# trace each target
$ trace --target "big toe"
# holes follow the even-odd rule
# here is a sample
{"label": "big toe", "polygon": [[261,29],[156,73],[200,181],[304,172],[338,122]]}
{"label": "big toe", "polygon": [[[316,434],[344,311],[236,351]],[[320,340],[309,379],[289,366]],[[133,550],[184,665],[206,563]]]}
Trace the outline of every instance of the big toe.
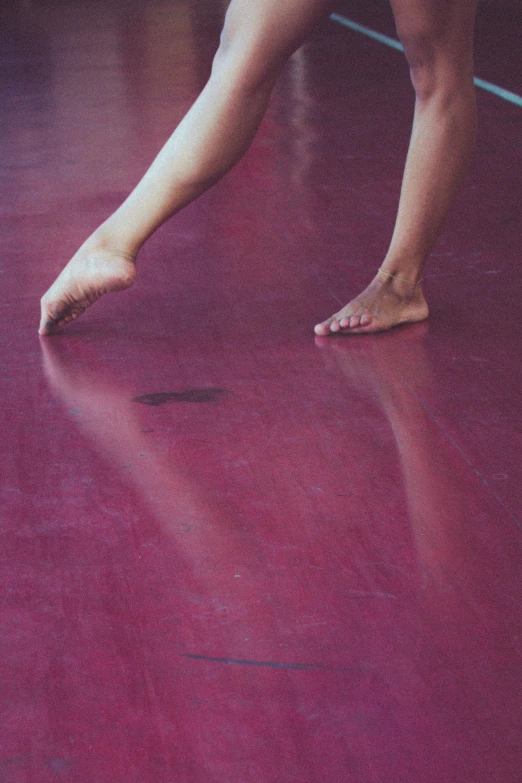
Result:
{"label": "big toe", "polygon": [[43,336],[51,334],[56,323],[56,322],[51,316],[42,313],[42,314],[38,331],[38,334]]}
{"label": "big toe", "polygon": [[41,335],[45,335],[50,334],[58,323],[60,316],[58,312],[59,308],[52,306],[51,302],[44,297],[41,301],[41,318],[38,333]]}
{"label": "big toe", "polygon": [[54,322],[42,319],[37,333],[41,336],[46,336],[51,334],[54,326]]}
{"label": "big toe", "polygon": [[321,336],[327,336],[330,332],[330,325],[331,321],[327,321],[319,324],[314,327],[314,331],[316,335]]}

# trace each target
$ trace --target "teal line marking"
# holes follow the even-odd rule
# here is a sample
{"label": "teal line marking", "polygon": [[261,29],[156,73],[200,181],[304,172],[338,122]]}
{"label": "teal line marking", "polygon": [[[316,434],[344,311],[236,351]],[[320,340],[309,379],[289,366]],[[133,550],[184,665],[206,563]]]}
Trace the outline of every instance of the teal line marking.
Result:
{"label": "teal line marking", "polygon": [[334,13],[330,15],[330,19],[342,25],[367,36],[401,52],[403,51],[403,47],[399,41],[379,33],[350,20],[340,15]]}
{"label": "teal line marking", "polygon": [[499,97],[520,107],[522,107],[522,98],[516,94],[482,79],[475,77],[474,80],[475,85],[494,94]]}
{"label": "teal line marking", "polygon": [[[338,14],[334,13],[330,15],[330,19],[354,31],[362,34],[398,51],[403,51],[403,46],[398,41],[359,24]],[[474,82],[476,86],[520,107],[522,107],[522,97],[512,92],[479,78],[475,77]]]}

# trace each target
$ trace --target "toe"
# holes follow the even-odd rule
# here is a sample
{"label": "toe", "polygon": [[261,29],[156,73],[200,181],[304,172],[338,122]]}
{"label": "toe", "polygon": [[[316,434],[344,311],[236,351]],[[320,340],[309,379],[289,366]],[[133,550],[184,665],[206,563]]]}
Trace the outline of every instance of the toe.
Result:
{"label": "toe", "polygon": [[319,336],[324,336],[328,335],[329,331],[330,331],[328,322],[324,322],[315,326],[314,329],[315,334]]}
{"label": "toe", "polygon": [[52,327],[54,323],[54,320],[48,310],[44,302],[42,302],[41,309],[41,317],[38,332],[40,335],[44,335],[49,334]]}
{"label": "toe", "polygon": [[42,319],[41,323],[39,327],[38,334],[44,336],[52,334],[56,325],[56,322],[53,320],[47,319]]}
{"label": "toe", "polygon": [[338,333],[342,331],[354,331],[371,325],[373,321],[372,315],[368,313],[353,315],[343,315],[340,313],[328,320],[314,327],[314,331],[317,336],[322,337]]}

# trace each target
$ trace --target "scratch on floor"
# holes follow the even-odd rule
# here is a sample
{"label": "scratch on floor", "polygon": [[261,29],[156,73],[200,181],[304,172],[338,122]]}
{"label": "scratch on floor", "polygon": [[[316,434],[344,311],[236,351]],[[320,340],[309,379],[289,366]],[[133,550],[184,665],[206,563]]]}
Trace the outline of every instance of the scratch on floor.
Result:
{"label": "scratch on floor", "polygon": [[322,671],[345,672],[359,670],[366,667],[359,666],[343,667],[335,667],[316,664],[288,663],[268,661],[258,661],[243,659],[238,659],[191,654],[181,654],[181,657],[193,660],[227,664],[281,669],[294,670]]}

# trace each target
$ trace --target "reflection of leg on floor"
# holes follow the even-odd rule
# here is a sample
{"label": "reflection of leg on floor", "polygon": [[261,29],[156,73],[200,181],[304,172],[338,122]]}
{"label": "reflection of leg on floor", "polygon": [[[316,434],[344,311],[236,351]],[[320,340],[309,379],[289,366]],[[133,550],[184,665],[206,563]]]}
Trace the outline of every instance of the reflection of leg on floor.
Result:
{"label": "reflection of leg on floor", "polygon": [[[176,463],[150,447],[150,438],[143,432],[136,404],[130,401],[133,395],[130,389],[114,380],[112,370],[104,367],[88,353],[88,349],[75,341],[75,345],[45,341],[41,341],[44,369],[51,386],[67,407],[81,410],[81,415],[75,418],[75,422],[87,434],[108,465],[125,465],[129,467],[122,476],[138,492],[163,530],[171,536],[177,536],[183,524],[189,524],[202,519],[211,520],[214,514],[210,500],[205,497],[204,489],[185,476],[182,463],[176,467]],[[221,525],[196,525],[195,528],[201,530],[212,539],[212,547],[219,547],[220,531],[224,532]]]}
{"label": "reflection of leg on floor", "polygon": [[[192,731],[186,730],[186,718],[194,709],[194,720],[211,736],[217,721],[237,717],[237,703],[249,705],[248,735],[273,749],[269,764],[281,768],[288,762],[289,743],[293,741],[297,757],[302,731],[295,739],[287,727],[293,723],[281,705],[294,704],[299,687],[291,669],[286,663],[279,620],[274,613],[287,597],[277,598],[277,589],[264,569],[257,536],[245,534],[244,524],[227,511],[227,504],[214,499],[206,486],[187,477],[183,449],[169,449],[168,456],[151,448],[150,435],[144,434],[140,414],[150,415],[151,410],[131,401],[133,390],[115,381],[113,367],[104,367],[79,341],[42,341],[44,369],[50,386],[66,408],[79,410],[72,425],[85,433],[108,467],[104,482],[114,494],[120,481],[135,491],[152,518],[152,532],[147,513],[142,524],[138,501],[133,539],[136,559],[144,557],[143,586],[148,596],[137,601],[137,623],[134,629],[137,658],[147,677],[147,698],[157,699],[168,737],[175,736],[174,747],[183,738],[183,756],[198,764],[207,759]],[[127,591],[121,615],[110,615],[125,624],[134,616],[128,605],[140,582]],[[116,561],[119,565],[113,577],[134,572],[115,554],[109,554],[111,574]],[[238,742],[236,735],[230,738],[230,748],[219,734],[219,755],[226,751],[232,759]],[[154,580],[160,573],[162,586],[157,599]],[[278,771],[271,769],[265,780],[276,780]],[[278,756],[281,736],[286,737],[284,750]],[[276,683],[262,674],[277,672]],[[151,603],[155,604],[149,617],[143,610]],[[235,686],[241,694],[229,704]],[[242,737],[244,754],[252,746]],[[100,541],[100,547],[111,546],[110,538]],[[168,780],[179,779],[176,766]],[[129,468],[120,474],[114,466],[125,465]],[[233,578],[240,566],[241,580]],[[310,668],[322,670],[321,661]],[[308,688],[306,681],[300,680],[301,688]],[[205,780],[216,779],[210,771]],[[159,531],[154,541],[154,523]],[[208,681],[213,681],[209,697]]]}
{"label": "reflection of leg on floor", "polygon": [[468,511],[463,489],[446,452],[451,447],[427,413],[421,402],[423,395],[429,394],[433,383],[429,362],[424,346],[427,324],[419,324],[399,333],[392,332],[364,345],[357,341],[330,341],[325,338],[317,338],[317,345],[325,352],[325,361],[333,360],[354,389],[363,394],[369,394],[386,415],[395,439],[401,466],[410,520],[419,556],[419,564],[423,573],[429,573],[436,580],[440,569],[455,558],[457,545],[462,543],[458,529],[459,521],[466,519]]}

